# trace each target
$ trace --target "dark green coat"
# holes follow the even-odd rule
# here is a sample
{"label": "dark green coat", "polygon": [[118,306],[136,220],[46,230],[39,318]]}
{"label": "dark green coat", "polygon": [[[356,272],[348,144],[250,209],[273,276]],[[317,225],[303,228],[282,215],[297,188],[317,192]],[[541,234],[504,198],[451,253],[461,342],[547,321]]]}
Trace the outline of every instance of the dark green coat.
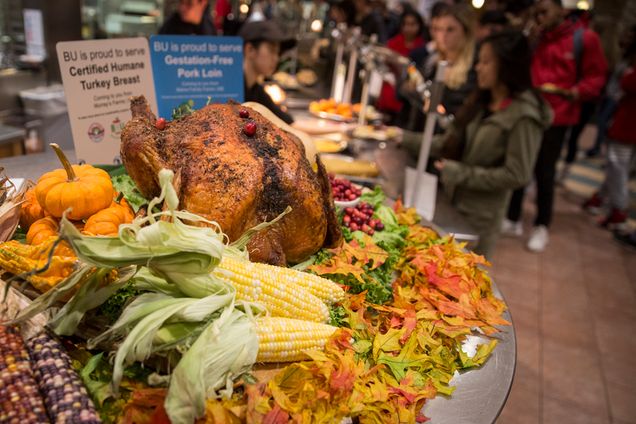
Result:
{"label": "dark green coat", "polygon": [[531,179],[541,143],[543,131],[551,124],[552,114],[549,108],[529,91],[524,93],[505,108],[483,119],[483,111],[466,128],[466,142],[461,162],[448,160],[441,174],[441,181],[450,198],[452,203],[478,233],[480,237],[476,252],[489,256],[493,249],[513,190],[525,186]]}
{"label": "dark green coat", "polygon": [[[441,174],[441,181],[453,205],[466,219],[480,237],[476,252],[489,256],[492,252],[513,190],[524,186],[531,180],[542,137],[543,132],[551,123],[552,113],[546,104],[539,100],[528,90],[514,99],[507,107],[483,119],[484,112],[480,112],[468,125],[465,132],[465,146],[461,161],[447,160]],[[435,139],[431,151],[432,158],[441,148],[445,135]]]}

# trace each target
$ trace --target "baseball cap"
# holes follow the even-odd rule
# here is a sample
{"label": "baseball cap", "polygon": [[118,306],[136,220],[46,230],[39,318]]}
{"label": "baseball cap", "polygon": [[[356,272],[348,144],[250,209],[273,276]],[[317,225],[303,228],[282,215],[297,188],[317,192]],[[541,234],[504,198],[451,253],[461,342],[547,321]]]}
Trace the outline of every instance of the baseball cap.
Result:
{"label": "baseball cap", "polygon": [[295,39],[286,36],[282,31],[274,22],[265,20],[267,21],[252,21],[244,23],[238,34],[243,40],[244,42],[263,41],[277,42],[281,43],[281,50],[289,49],[295,45]]}

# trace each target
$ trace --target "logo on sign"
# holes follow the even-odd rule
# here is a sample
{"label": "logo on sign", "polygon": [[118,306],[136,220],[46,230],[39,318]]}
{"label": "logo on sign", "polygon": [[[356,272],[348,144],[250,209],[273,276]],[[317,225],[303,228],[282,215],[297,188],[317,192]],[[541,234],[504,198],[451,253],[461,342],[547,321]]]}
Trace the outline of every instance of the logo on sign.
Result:
{"label": "logo on sign", "polygon": [[120,139],[121,132],[124,126],[119,117],[116,117],[111,123],[111,137],[115,139]]}
{"label": "logo on sign", "polygon": [[103,140],[105,132],[105,131],[104,127],[99,123],[95,122],[89,126],[88,132],[88,136],[90,140],[97,143]]}

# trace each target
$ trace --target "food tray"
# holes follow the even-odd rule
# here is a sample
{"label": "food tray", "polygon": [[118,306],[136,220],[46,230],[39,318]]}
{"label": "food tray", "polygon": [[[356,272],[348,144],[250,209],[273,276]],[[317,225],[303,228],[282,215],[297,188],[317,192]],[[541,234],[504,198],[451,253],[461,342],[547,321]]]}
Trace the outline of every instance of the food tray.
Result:
{"label": "food tray", "polygon": [[318,112],[310,111],[309,113],[314,116],[322,119],[326,119],[335,121],[340,122],[344,122],[348,123],[355,122],[355,118],[347,118],[340,115],[326,112]]}

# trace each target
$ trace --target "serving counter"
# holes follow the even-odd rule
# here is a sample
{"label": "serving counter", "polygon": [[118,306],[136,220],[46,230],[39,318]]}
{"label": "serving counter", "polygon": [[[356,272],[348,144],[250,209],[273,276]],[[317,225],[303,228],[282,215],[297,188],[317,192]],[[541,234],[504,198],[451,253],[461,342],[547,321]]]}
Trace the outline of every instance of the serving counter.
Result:
{"label": "serving counter", "polygon": [[[489,424],[494,422],[505,404],[512,382],[515,368],[516,354],[515,332],[513,326],[500,327],[501,332],[495,335],[499,342],[488,361],[479,369],[457,374],[450,384],[456,387],[452,397],[439,396],[425,404],[424,412],[433,424]],[[56,156],[52,150],[48,149],[43,153],[1,159],[0,166],[5,168],[6,174],[12,178],[36,179],[43,173],[59,166]],[[387,179],[385,185],[388,194],[400,189],[400,175],[404,173],[404,165],[408,159],[403,156],[403,152],[393,146],[371,152],[375,157],[382,172],[391,177]],[[457,213],[443,196],[438,196],[436,212],[433,225],[438,231],[459,234],[470,231]],[[71,162],[76,162],[76,156],[72,149],[64,151]],[[510,312],[505,312],[503,316],[506,320],[511,321]],[[493,290],[498,297],[502,296],[493,283]]]}

